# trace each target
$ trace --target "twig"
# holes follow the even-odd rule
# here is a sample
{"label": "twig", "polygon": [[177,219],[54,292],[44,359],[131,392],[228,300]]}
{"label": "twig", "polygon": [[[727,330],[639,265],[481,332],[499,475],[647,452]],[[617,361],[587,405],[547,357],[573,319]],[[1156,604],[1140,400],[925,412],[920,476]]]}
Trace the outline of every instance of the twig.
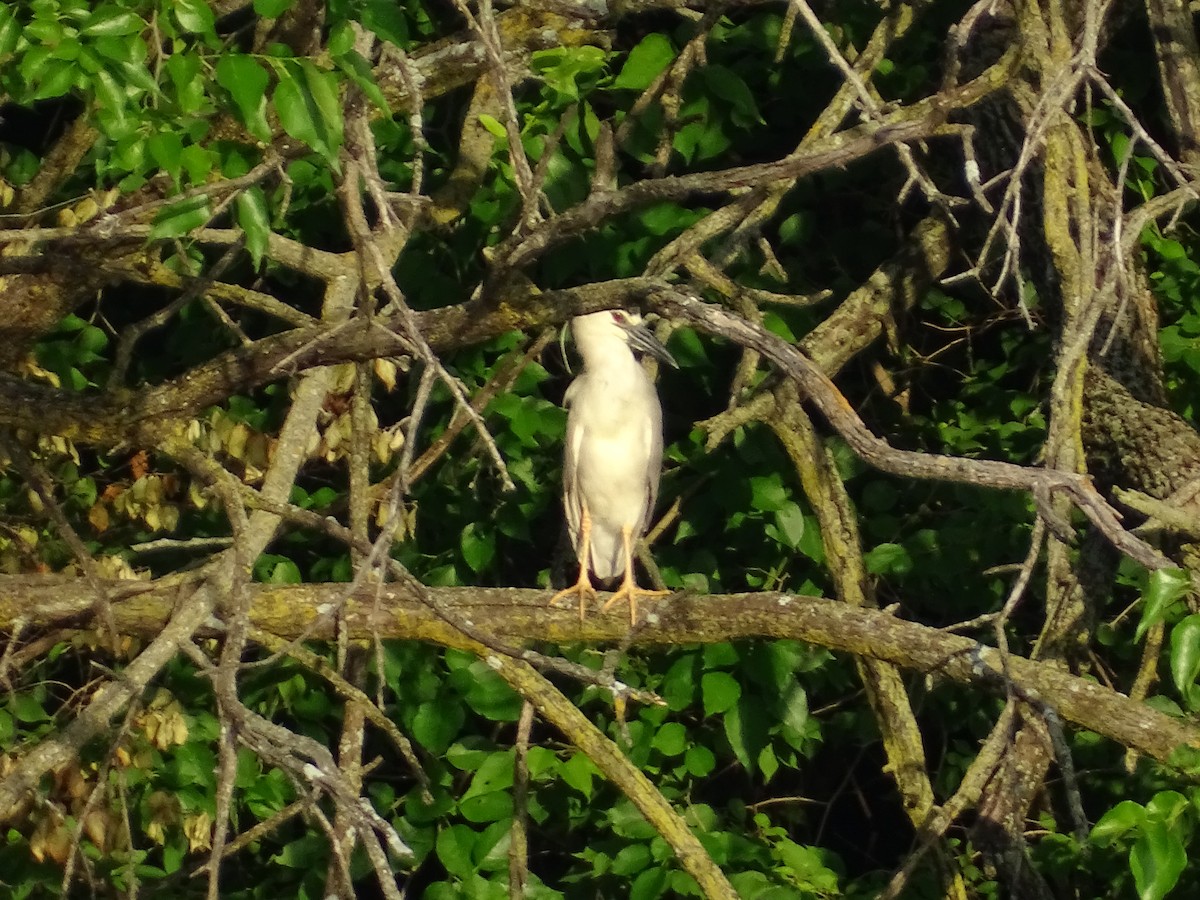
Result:
{"label": "twig", "polygon": [[525,699],[518,723],[514,754],[513,817],[509,854],[509,900],[524,900],[528,878],[528,810],[529,772],[527,755],[530,743],[534,709],[532,703]]}

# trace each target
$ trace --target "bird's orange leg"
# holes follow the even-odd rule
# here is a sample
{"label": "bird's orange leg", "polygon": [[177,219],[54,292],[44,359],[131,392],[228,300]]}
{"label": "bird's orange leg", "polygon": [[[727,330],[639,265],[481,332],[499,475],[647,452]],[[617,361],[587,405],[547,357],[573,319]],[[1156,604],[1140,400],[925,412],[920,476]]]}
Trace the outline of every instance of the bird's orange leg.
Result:
{"label": "bird's orange leg", "polygon": [[617,591],[613,595],[602,607],[602,611],[607,611],[608,608],[624,599],[628,599],[630,606],[630,617],[631,625],[635,625],[637,618],[636,606],[638,597],[656,597],[668,595],[672,591],[644,589],[637,586],[634,573],[632,532],[630,526],[626,526],[621,529],[625,556],[625,572],[623,580]]}
{"label": "bird's orange leg", "polygon": [[583,502],[581,512],[579,555],[580,570],[576,584],[572,586],[559,591],[551,598],[548,605],[553,606],[562,598],[574,594],[578,594],[580,622],[584,620],[586,602],[597,598],[597,592],[591,583],[589,574],[590,556],[590,538],[591,524],[590,515],[587,505]]}

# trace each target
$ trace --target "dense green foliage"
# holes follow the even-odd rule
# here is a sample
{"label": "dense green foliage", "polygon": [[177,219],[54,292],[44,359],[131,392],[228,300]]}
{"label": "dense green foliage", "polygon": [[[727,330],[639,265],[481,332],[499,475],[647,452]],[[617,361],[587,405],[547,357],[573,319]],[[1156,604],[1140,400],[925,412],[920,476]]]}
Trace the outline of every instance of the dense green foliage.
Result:
{"label": "dense green foliage", "polygon": [[[336,194],[347,162],[346,96],[369,108],[378,170],[400,209],[422,202],[446,210],[463,128],[483,129],[494,141],[486,169],[455,216],[416,228],[392,270],[410,308],[425,311],[467,301],[521,214],[522,198],[500,107],[468,119],[469,85],[426,100],[418,139],[409,110],[392,109],[358,40],[361,29],[407,53],[463,27],[448,5],[342,0],[326,3],[320,53],[298,55],[281,40],[255,45],[254,29],[288,13],[291,0],[260,0],[221,16],[202,0],[33,0],[0,5],[0,201],[28,187],[66,131],[84,123],[97,136],[36,216],[13,214],[4,227],[75,228],[136,203],[148,210],[134,237],[161,248],[162,276],[114,280],[42,335],[21,374],[66,391],[99,397],[111,385],[158,385],[225,351],[284,329],[278,313],[204,298],[200,274],[284,301],[302,325],[321,313],[322,290],[270,251],[271,233],[338,254],[353,247]],[[558,676],[554,679],[671,802],[745,898],[875,897],[915,845],[852,659],[794,641],[749,641],[622,652],[615,677],[664,701],[616,710],[607,691]],[[368,729],[363,792],[413,852],[392,860],[411,897],[507,897],[515,802],[530,819],[529,898],[699,896],[668,844],[586,756],[538,721],[525,758],[530,790],[521,800],[514,785],[521,697],[475,654],[394,640],[368,652],[364,690],[416,746],[430,795],[385,735]],[[515,95],[520,140],[550,210],[563,211],[589,198],[603,132],[619,129],[617,183],[778,159],[797,144],[840,82],[818,43],[778,5],[761,3],[705,19],[704,62],[690,69],[672,108],[637,101],[694,38],[698,23],[661,12],[621,19],[609,49],[588,44],[536,50]],[[73,833],[82,834],[70,893],[198,896],[218,800],[220,720],[210,677],[184,655],[165,667],[128,718],[41,784],[41,797],[8,821],[0,851],[0,892],[13,898],[60,896]],[[765,423],[741,423],[713,450],[707,422],[772,380],[765,368],[735,376],[742,350],[685,328],[668,341],[681,370],[661,375],[667,450],[659,509],[678,512],[651,549],[667,587],[701,593],[769,590],[835,596],[819,522],[789,458]],[[842,372],[837,385],[874,431],[903,449],[1037,464],[1046,438],[1056,312],[1031,275],[1020,298],[951,284],[928,288],[886,341]],[[425,585],[548,587],[560,521],[558,481],[569,365],[554,341],[485,407],[484,419],[516,488],[510,492],[469,428],[411,486],[393,556]],[[881,605],[935,627],[1000,610],[1030,539],[1036,504],[1029,495],[879,474],[828,433],[828,444],[860,521],[866,567]],[[1172,769],[1143,759],[1123,769],[1124,749],[1084,732],[1066,732],[1090,835],[1078,835],[1060,784],[1047,786],[1026,830],[1032,866],[1062,896],[1188,896],[1200,888],[1200,870],[1190,866],[1200,793]],[[799,181],[761,230],[770,252],[749,244],[723,268],[743,288],[793,295],[833,292],[825,304],[763,304],[761,323],[774,334],[798,341],[896,252],[928,204],[895,200],[906,174],[893,155],[879,155]],[[154,539],[226,538],[234,532],[216,493],[166,452],[22,435],[53,480],[53,495],[105,575],[168,576],[196,560],[195,548],[141,549]],[[1200,619],[1188,605],[1189,582],[1124,561],[1097,615],[1089,672],[1128,691],[1148,632],[1165,622],[1164,679],[1147,702],[1181,716],[1200,708]],[[68,722],[105,675],[137,658],[138,641],[111,648],[102,632],[50,632],[46,648],[22,656],[0,703],[0,770]],[[624,212],[542,255],[527,273],[542,291],[646,274],[660,251],[719,206],[701,190],[685,202],[663,201]],[[1178,412],[1193,423],[1200,376],[1200,250],[1189,228],[1168,232],[1149,224],[1137,249],[1160,307],[1167,385]],[[222,867],[221,897],[322,897],[331,860],[328,838],[310,816],[295,814],[255,837]],[[188,439],[252,488],[260,487],[293,398],[287,378],[232,396],[188,422]],[[336,749],[346,704],[326,679],[301,662],[251,649],[237,683],[243,704],[277,724]],[[908,684],[939,801],[953,793],[1004,704],[1001,697],[912,677]],[[410,440],[419,455],[451,426],[456,401],[438,381],[416,436],[406,419],[419,392],[419,363],[392,357],[374,365],[371,482],[394,473]],[[77,554],[15,464],[0,475],[0,563],[7,574],[78,571]],[[322,415],[321,436],[290,492],[293,505],[344,521],[349,500],[353,364],[343,364]],[[251,565],[257,582],[351,582],[351,550],[319,530],[288,524]],[[945,26],[964,10],[938,3],[875,69],[883,102],[908,102],[937,88]],[[308,796],[310,787],[241,746],[232,798],[231,835],[242,834]],[[950,859],[926,858],[904,897],[941,897],[950,870],[968,897],[1004,896],[963,823],[949,832]],[[472,396],[531,346],[512,332],[442,359]],[[872,3],[833,6],[826,28],[842,51],[863,46],[883,14]],[[1118,112],[1097,105],[1086,123],[1114,172],[1125,159],[1131,129]],[[1007,626],[1011,651],[1028,655],[1038,634],[1046,587],[1038,577]],[[1132,204],[1170,188],[1152,155],[1137,149],[1125,178]],[[122,356],[127,330],[182,296],[185,300]],[[198,228],[240,228],[244,242],[234,254],[196,237]],[[603,647],[540,648],[599,671]],[[953,181],[959,157],[931,152],[924,162],[935,177]],[[375,876],[360,847],[350,875],[365,893]],[[338,648],[313,642],[307,648],[334,662]],[[218,641],[197,642],[215,660]]]}

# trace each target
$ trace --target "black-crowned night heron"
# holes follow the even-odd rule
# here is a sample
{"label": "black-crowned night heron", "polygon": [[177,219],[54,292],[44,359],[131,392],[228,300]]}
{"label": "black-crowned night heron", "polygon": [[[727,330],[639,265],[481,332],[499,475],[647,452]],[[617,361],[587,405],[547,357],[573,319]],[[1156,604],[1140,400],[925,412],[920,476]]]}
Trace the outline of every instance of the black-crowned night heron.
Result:
{"label": "black-crowned night heron", "polygon": [[629,601],[631,623],[636,621],[637,598],[667,593],[637,587],[633,564],[633,546],[649,526],[657,493],[662,461],[662,412],[655,387],[635,356],[635,352],[649,354],[677,369],[676,361],[635,315],[617,309],[574,318],[570,327],[585,368],[566,391],[565,402],[569,408],[564,459],[563,494],[568,529],[580,564],[577,584],[555,594],[550,603],[577,593],[582,619],[586,602],[596,596],[588,571],[604,582],[623,575],[620,585],[603,609],[623,600]]}

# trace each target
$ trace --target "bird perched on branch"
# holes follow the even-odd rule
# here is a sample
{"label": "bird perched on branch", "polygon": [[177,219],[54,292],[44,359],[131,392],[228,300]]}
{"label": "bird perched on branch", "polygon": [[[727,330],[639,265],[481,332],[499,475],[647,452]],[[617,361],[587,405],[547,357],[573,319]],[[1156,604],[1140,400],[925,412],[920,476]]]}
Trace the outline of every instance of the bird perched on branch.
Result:
{"label": "bird perched on branch", "polygon": [[578,595],[581,620],[587,602],[597,596],[588,571],[604,582],[623,576],[620,585],[603,609],[628,599],[631,623],[636,622],[636,603],[640,597],[661,595],[668,592],[638,588],[633,569],[633,547],[651,522],[662,466],[662,411],[656,390],[634,353],[646,353],[678,369],[674,358],[632,312],[612,310],[574,318],[570,328],[585,368],[569,387],[564,400],[569,408],[563,474],[563,496],[568,529],[580,566],[576,584],[554,595],[551,604],[566,596]]}

